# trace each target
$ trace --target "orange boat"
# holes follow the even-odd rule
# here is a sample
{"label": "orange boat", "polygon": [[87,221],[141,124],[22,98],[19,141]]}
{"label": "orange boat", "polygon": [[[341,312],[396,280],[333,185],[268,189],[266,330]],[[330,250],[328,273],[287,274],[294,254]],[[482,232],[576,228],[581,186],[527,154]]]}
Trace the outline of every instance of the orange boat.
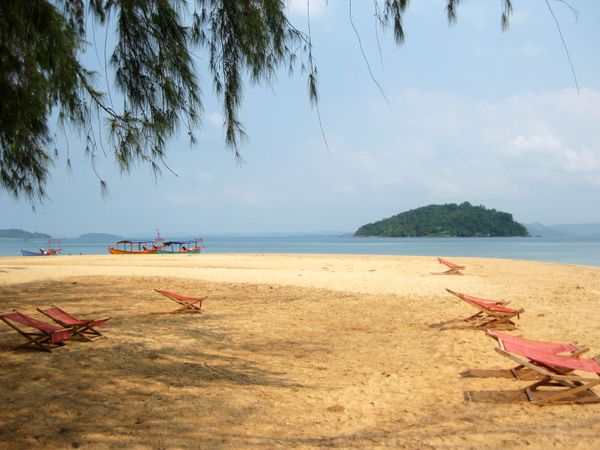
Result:
{"label": "orange boat", "polygon": [[115,246],[108,247],[109,254],[155,254],[160,246],[155,245],[155,241],[136,241],[124,240],[116,243]]}
{"label": "orange boat", "polygon": [[157,228],[157,234],[154,240],[150,241],[139,241],[123,240],[116,243],[115,246],[108,247],[109,254],[156,254],[158,250],[162,249],[164,246],[164,240],[160,234],[159,230]]}

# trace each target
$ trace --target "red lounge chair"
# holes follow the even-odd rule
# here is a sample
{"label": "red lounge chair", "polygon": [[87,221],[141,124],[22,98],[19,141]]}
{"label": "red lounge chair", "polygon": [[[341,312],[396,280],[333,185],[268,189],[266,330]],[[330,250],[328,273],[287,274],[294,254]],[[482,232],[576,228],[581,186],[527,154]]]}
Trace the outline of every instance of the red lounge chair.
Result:
{"label": "red lounge chair", "polygon": [[462,320],[468,322],[475,328],[481,329],[494,328],[515,329],[516,325],[511,319],[520,315],[525,309],[514,309],[506,306],[507,303],[502,301],[491,301],[482,299],[450,290],[446,288],[446,291],[454,295],[470,304],[480,310],[477,313]]}
{"label": "red lounge chair", "polygon": [[[591,389],[600,383],[600,361],[598,357],[586,359],[575,356],[571,356],[549,353],[543,349],[532,348],[528,343],[522,344],[511,339],[498,341],[501,345],[496,351],[542,376],[541,380],[527,387],[524,391],[531,403],[538,405],[544,405],[552,403],[593,403],[600,402],[600,397]],[[580,376],[573,374],[575,370],[594,373],[594,378]]]}
{"label": "red lounge chair", "polygon": [[201,310],[202,302],[208,297],[191,297],[171,292],[165,290],[155,289],[155,291],[163,295],[181,305],[181,307],[171,313],[200,313],[203,311]]}
{"label": "red lounge chair", "polygon": [[[588,351],[589,349],[585,347],[580,347],[575,344],[569,343],[561,343],[533,340],[511,335],[495,330],[487,330],[487,335],[493,338],[501,349],[505,348],[505,342],[512,342],[525,347],[556,355],[564,354],[568,356],[579,356]],[[464,371],[461,375],[464,377],[513,377],[517,379],[526,380],[539,379],[541,376],[520,364],[508,370],[482,370],[476,369]],[[563,374],[567,373],[566,370]]]}
{"label": "red lounge chair", "polygon": [[[50,352],[54,349],[64,347],[65,341],[72,337],[71,330],[51,324],[46,323],[25,315],[19,312],[16,311],[0,314],[0,319],[27,339],[27,343],[18,347],[29,347],[45,351]],[[24,330],[17,325],[21,325],[36,330],[33,332]]]}
{"label": "red lounge chair", "polygon": [[101,338],[106,337],[94,328],[101,327],[111,318],[109,317],[91,320],[89,319],[78,319],[58,307],[53,305],[53,306],[45,308],[36,308],[39,312],[47,316],[62,326],[71,330],[74,336],[78,336],[88,341],[92,341]]}
{"label": "red lounge chair", "polygon": [[436,273],[434,274],[453,275],[462,275],[464,274],[460,271],[465,269],[467,267],[465,266],[453,263],[444,259],[438,257],[438,262],[448,267],[449,269],[444,272],[440,273]]}

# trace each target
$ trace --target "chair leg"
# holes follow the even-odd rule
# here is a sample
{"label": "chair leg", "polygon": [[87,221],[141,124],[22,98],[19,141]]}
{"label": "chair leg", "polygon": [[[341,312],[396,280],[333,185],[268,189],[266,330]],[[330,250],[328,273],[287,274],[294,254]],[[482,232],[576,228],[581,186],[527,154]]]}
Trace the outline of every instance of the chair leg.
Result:
{"label": "chair leg", "polygon": [[105,338],[103,334],[96,330],[92,327],[88,326],[83,326],[79,327],[73,327],[73,335],[81,338],[86,341],[91,342],[98,339]]}
{"label": "chair leg", "polygon": [[[600,383],[600,379],[599,381],[591,383],[582,384],[576,387],[568,388],[560,391],[555,394],[542,399],[536,399],[532,400],[530,399],[533,404],[540,406],[555,402],[556,402],[567,397],[571,397],[577,395],[578,393],[590,390],[593,395],[596,395],[589,389],[599,383]],[[600,400],[600,398],[592,400],[595,402]],[[530,386],[527,390],[531,390]]]}
{"label": "chair leg", "polygon": [[[15,348],[32,348],[43,351],[52,353],[53,349],[53,345],[57,349],[65,346],[64,342],[59,343],[55,344],[51,343],[50,336],[46,335],[27,335],[23,334],[28,340],[28,342]],[[37,336],[37,339],[32,336]]]}

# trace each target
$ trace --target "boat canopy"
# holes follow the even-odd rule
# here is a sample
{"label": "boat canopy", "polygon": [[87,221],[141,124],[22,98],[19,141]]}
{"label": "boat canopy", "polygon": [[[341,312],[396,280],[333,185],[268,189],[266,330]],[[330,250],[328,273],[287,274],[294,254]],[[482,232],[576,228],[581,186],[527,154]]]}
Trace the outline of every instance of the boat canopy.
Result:
{"label": "boat canopy", "polygon": [[194,245],[201,241],[197,240],[191,240],[189,241],[166,241],[163,243],[165,246],[178,245],[195,244]]}

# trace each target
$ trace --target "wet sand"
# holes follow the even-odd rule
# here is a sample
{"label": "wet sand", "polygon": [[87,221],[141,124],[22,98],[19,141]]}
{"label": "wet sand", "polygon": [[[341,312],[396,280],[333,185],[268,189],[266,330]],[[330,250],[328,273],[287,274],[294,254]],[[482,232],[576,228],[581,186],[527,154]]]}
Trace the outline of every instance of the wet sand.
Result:
{"label": "wet sand", "polygon": [[[91,343],[69,341],[68,348],[51,353],[12,350],[23,341],[20,336],[0,321],[0,448],[272,448],[276,447],[401,448],[592,448],[600,446],[600,404],[538,407],[520,400],[491,403],[465,402],[463,391],[515,392],[532,382],[503,378],[460,378],[465,369],[510,368],[511,362],[494,352],[494,342],[481,331],[443,328],[443,323],[473,314],[472,307],[443,291],[445,287],[478,296],[511,301],[511,306],[524,308],[516,334],[544,340],[577,341],[600,353],[598,310],[600,299],[600,269],[567,265],[494,259],[449,258],[467,265],[464,276],[436,276],[444,269],[432,257],[305,255],[67,256],[40,258],[0,258],[0,310],[16,309],[42,319],[35,308],[55,304],[80,317],[113,316],[103,330],[107,338]],[[152,288],[163,288],[190,295],[208,295],[202,315],[172,315],[178,305],[155,293]]]}

